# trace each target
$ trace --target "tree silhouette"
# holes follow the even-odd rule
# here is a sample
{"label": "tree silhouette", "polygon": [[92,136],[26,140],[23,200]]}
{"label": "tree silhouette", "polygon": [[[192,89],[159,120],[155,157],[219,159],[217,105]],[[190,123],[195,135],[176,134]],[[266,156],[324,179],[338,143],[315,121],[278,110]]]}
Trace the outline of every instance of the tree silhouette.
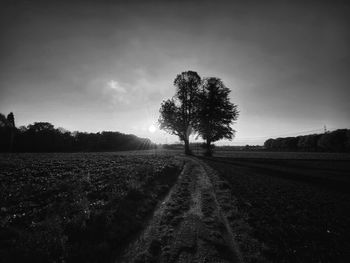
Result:
{"label": "tree silhouette", "polygon": [[12,152],[14,143],[14,141],[16,130],[13,113],[11,112],[5,117],[6,116],[0,113],[0,151],[8,151]]}
{"label": "tree silhouette", "polygon": [[[0,152],[7,152],[10,150],[17,152],[56,152],[95,151],[113,151],[136,150],[144,150],[156,148],[156,145],[146,138],[140,138],[134,135],[108,131],[109,132],[90,133],[76,132],[72,133],[62,128],[55,128],[54,125],[48,122],[36,122],[27,126],[22,126],[18,128],[13,127],[14,121],[14,117],[11,121],[11,117],[7,118],[2,114],[0,112]],[[14,132],[16,141],[11,146],[10,144],[11,132]]]}
{"label": "tree silhouette", "polygon": [[9,124],[11,127],[15,127],[15,122],[14,115],[11,111],[7,116],[7,121],[8,119]]}
{"label": "tree silhouette", "polygon": [[233,138],[235,131],[230,127],[237,118],[239,114],[237,106],[229,101],[229,95],[230,91],[219,78],[210,77],[203,80],[202,88],[199,94],[199,101],[197,115],[198,122],[196,124],[195,129],[206,142],[207,155],[212,155],[212,148],[211,143],[224,138],[231,139]]}
{"label": "tree silhouette", "polygon": [[10,140],[9,151],[11,152],[13,151],[13,147],[15,134],[16,129],[15,124],[14,114],[11,111],[7,116],[8,125],[9,125],[10,136]]}
{"label": "tree silhouette", "polygon": [[6,116],[0,113],[0,128],[3,128],[8,126],[8,121],[6,117],[4,117]]}
{"label": "tree silhouette", "polygon": [[174,85],[176,88],[175,96],[171,99],[164,101],[161,105],[160,112],[160,116],[158,121],[160,125],[160,129],[162,129],[173,135],[177,135],[181,141],[184,141],[186,155],[191,153],[189,146],[189,137],[194,126],[196,126],[196,111],[197,113],[199,87],[201,79],[197,72],[191,71],[187,71],[178,74],[174,81]]}
{"label": "tree silhouette", "polygon": [[44,132],[48,133],[54,131],[54,125],[48,122],[34,122],[34,124],[32,124],[28,125],[28,130],[31,131],[38,133],[39,132]]}

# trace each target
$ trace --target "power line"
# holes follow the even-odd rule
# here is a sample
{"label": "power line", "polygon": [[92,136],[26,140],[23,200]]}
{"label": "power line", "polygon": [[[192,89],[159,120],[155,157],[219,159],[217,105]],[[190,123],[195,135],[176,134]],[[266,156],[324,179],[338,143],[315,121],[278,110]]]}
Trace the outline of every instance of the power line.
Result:
{"label": "power line", "polygon": [[[235,141],[246,140],[255,140],[272,138],[281,137],[292,136],[309,135],[307,134],[321,133],[325,132],[325,130],[323,130],[327,128],[324,127],[324,128],[315,129],[311,130],[298,132],[281,134],[275,135],[264,136],[254,137],[246,137],[234,139]],[[326,132],[328,132],[336,129],[327,129]]]}

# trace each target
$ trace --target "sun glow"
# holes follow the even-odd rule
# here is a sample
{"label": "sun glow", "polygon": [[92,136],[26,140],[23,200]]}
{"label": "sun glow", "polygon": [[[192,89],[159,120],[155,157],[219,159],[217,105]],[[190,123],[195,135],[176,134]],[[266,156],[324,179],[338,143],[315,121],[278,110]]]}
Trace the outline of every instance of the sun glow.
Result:
{"label": "sun glow", "polygon": [[150,133],[154,133],[156,131],[156,127],[152,124],[153,125],[150,125],[148,129]]}

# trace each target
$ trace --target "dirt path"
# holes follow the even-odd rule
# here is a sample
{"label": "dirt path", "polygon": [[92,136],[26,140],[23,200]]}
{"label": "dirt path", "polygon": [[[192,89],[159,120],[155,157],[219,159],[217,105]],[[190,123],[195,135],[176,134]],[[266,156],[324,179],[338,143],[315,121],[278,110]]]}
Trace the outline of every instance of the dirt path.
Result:
{"label": "dirt path", "polygon": [[[197,159],[184,157],[185,165],[183,170],[177,182],[156,210],[146,229],[141,234],[126,250],[122,259],[118,259],[117,262],[242,262],[242,257],[236,244],[232,230],[229,225],[226,217],[223,213],[214,190],[213,181],[216,179],[209,167]],[[215,180],[214,184],[219,183]]]}

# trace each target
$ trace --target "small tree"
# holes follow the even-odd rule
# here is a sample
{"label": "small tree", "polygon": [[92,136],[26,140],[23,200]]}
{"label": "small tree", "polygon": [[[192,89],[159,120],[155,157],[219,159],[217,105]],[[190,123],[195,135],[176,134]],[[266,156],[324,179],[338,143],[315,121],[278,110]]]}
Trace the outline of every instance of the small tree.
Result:
{"label": "small tree", "polygon": [[187,71],[177,75],[174,81],[174,85],[176,88],[175,96],[171,99],[165,101],[161,104],[159,121],[160,129],[162,129],[173,135],[177,135],[181,141],[184,141],[186,154],[190,154],[189,143],[189,137],[192,131],[192,127],[196,126],[196,116],[199,87],[201,80],[200,76],[195,71]]}
{"label": "small tree", "polygon": [[9,151],[12,152],[13,150],[14,141],[15,137],[15,130],[16,132],[15,121],[14,115],[11,111],[7,116],[8,124],[9,122],[10,136],[10,142]]}
{"label": "small tree", "polygon": [[235,105],[229,101],[229,95],[230,91],[219,78],[213,78],[208,78],[203,81],[202,88],[199,94],[199,105],[197,113],[197,117],[198,121],[195,128],[199,134],[206,142],[207,155],[212,155],[212,147],[211,143],[224,138],[231,139],[233,138],[235,131],[230,127],[237,118],[239,114],[237,109],[237,105]]}
{"label": "small tree", "polygon": [[14,128],[15,128],[15,122],[14,115],[11,111],[7,116],[7,120],[8,120],[10,126]]}

